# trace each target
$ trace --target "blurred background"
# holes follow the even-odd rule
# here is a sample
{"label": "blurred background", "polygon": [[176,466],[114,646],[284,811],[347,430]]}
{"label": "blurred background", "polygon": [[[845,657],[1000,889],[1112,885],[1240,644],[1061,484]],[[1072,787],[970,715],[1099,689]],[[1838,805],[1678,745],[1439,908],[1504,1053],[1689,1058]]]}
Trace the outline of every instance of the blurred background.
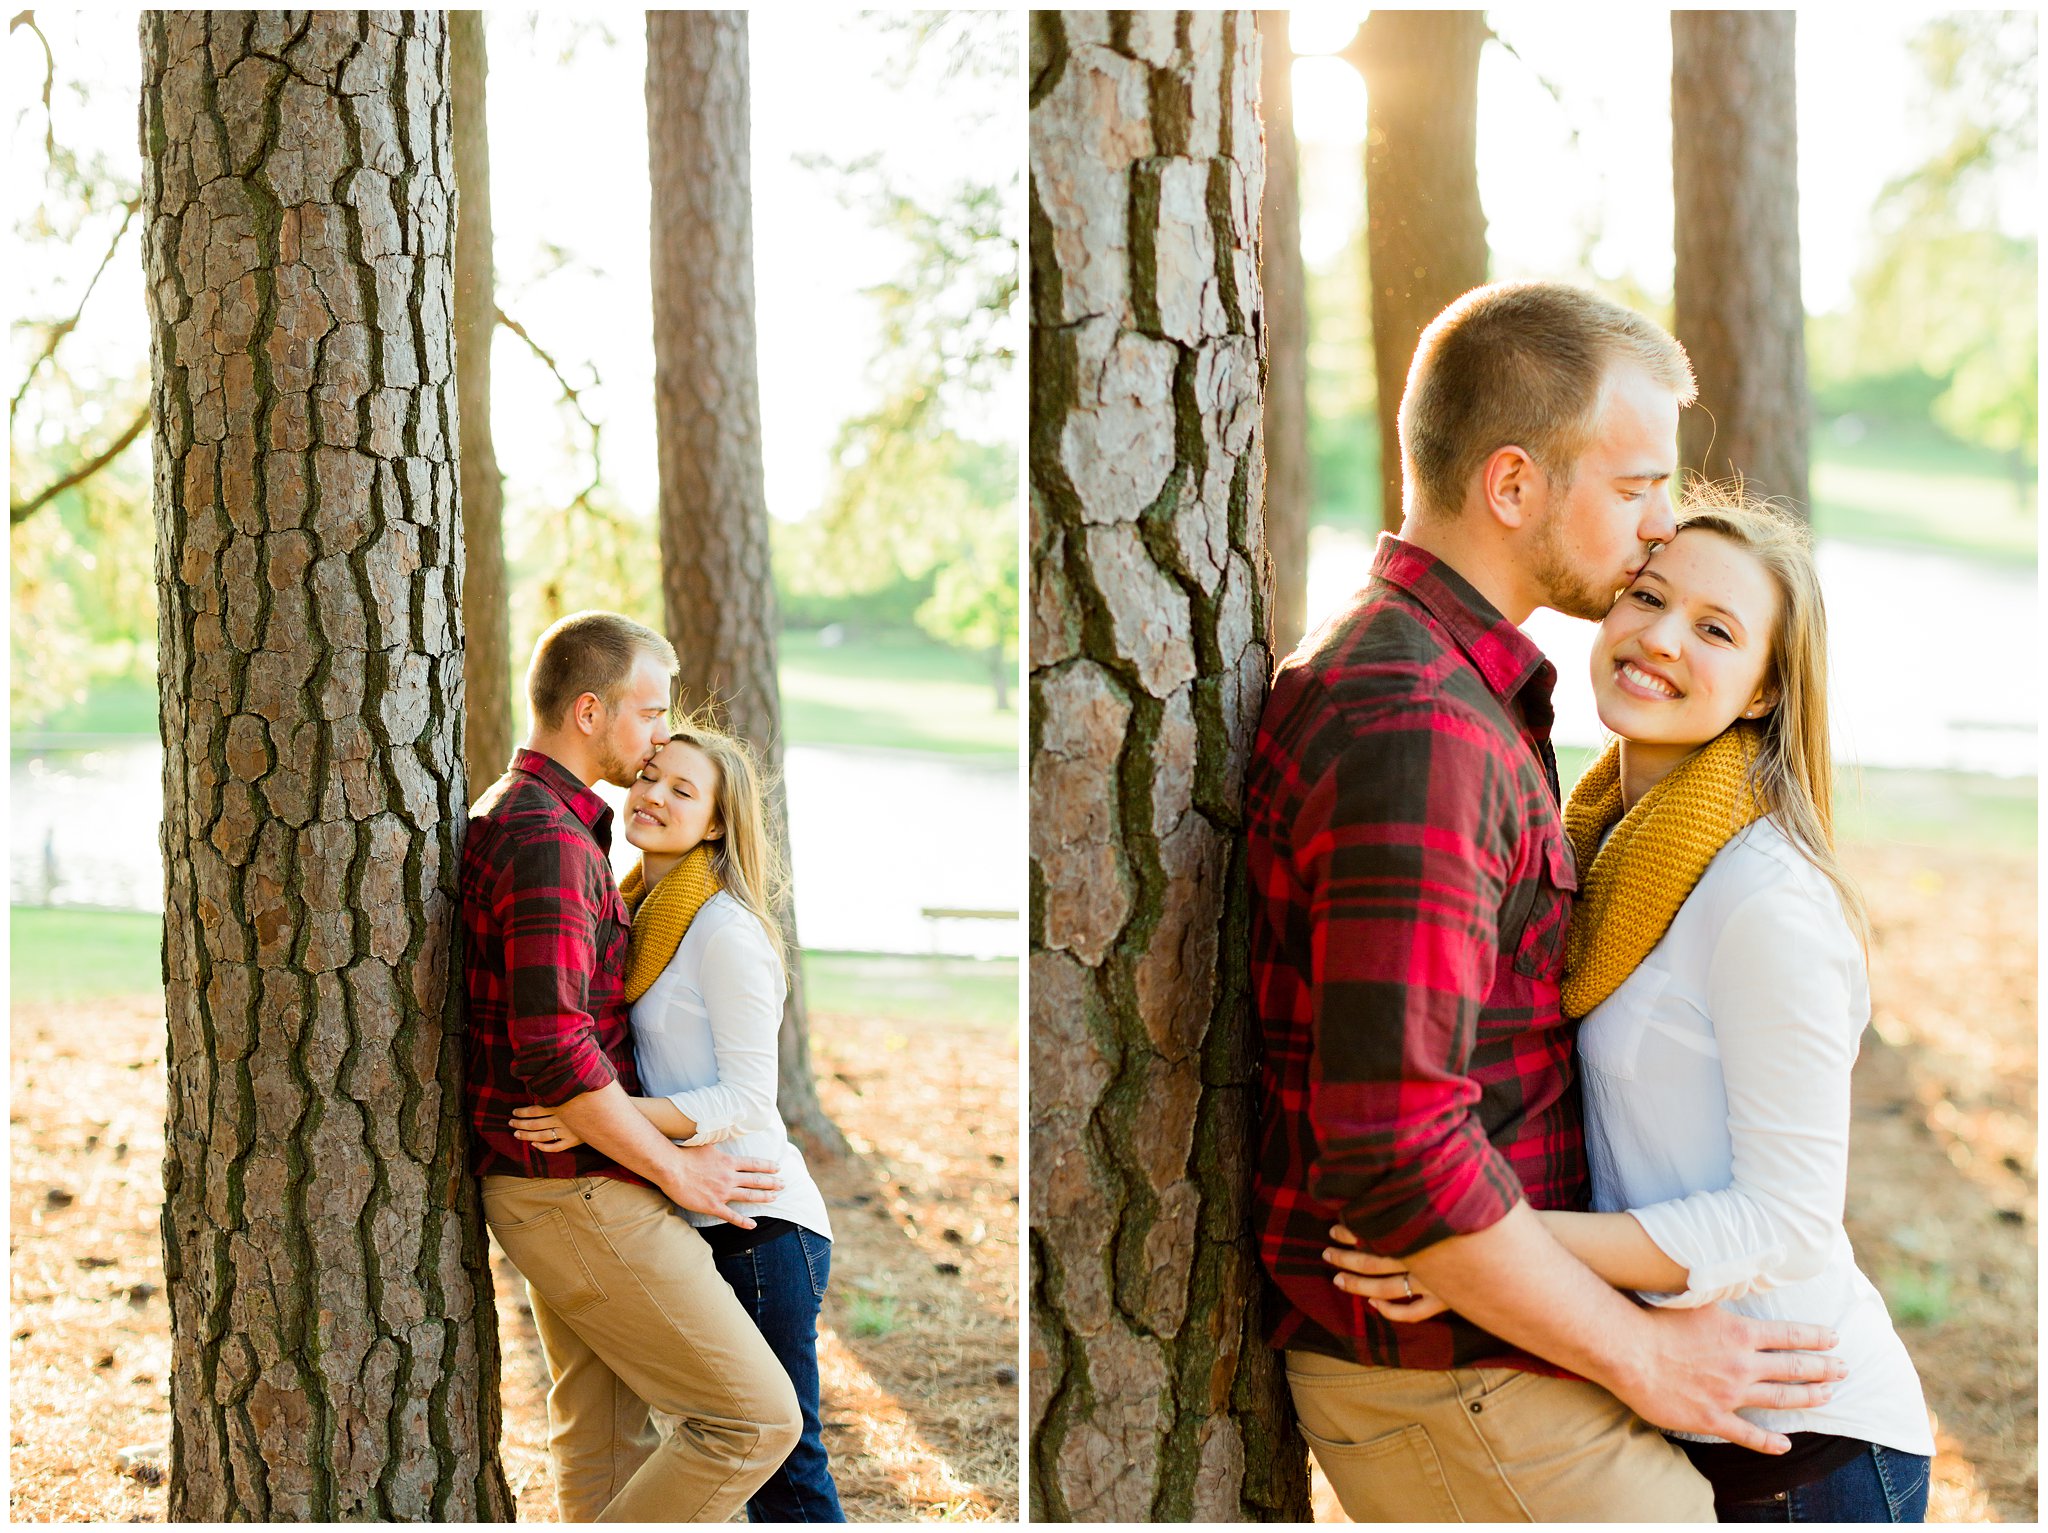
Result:
{"label": "blurred background", "polygon": [[[1280,581],[1281,652],[1365,580],[1377,532],[1400,522],[1386,504],[1384,435],[1417,330],[1447,299],[1478,281],[1543,277],[1590,286],[1673,327],[1702,366],[1702,407],[1687,413],[1684,460],[1726,473],[1716,448],[1811,516],[1829,608],[1840,835],[1874,911],[1874,1024],[1859,1067],[1850,1232],[1920,1364],[1940,1433],[1934,1518],[2031,1520],[2035,1514],[2037,555],[2038,22],[2034,14],[1905,7],[1775,12],[1772,28],[1708,34],[1663,10],[1611,5],[1545,11],[1261,13],[1269,148],[1265,247],[1272,369],[1268,387],[1269,531]],[[1557,732],[1567,790],[1602,742],[1586,679],[1590,625],[1545,611],[1526,627],[1559,667]],[[1768,300],[1734,331],[1779,377],[1779,397],[1763,407],[1714,394],[1712,329],[1743,279]],[[1739,269],[1764,248],[1797,270],[1759,283]],[[1709,236],[1739,227],[1747,238],[1716,252]]]}
{"label": "blurred background", "polygon": [[[782,634],[782,690],[800,935],[807,949],[991,957],[1015,954],[1015,920],[927,917],[925,910],[1017,911],[1021,820],[1011,679],[1016,663],[1016,252],[1022,229],[1015,184],[1014,29],[921,15],[759,29],[754,36],[754,210],[764,450]],[[158,909],[155,628],[147,435],[82,482],[24,509],[127,431],[147,403],[148,339],[141,295],[134,84],[125,17],[50,15],[11,34],[13,285],[10,898],[17,905]],[[523,665],[535,636],[563,612],[602,605],[660,622],[641,30],[559,15],[492,18],[489,108],[499,297],[492,421],[504,476],[515,735],[524,735]],[[873,859],[874,804],[897,796],[921,810],[890,818],[891,858]]]}
{"label": "blurred background", "polygon": [[[751,31],[752,205],[758,357],[796,907],[818,1097],[855,1152],[826,1177],[844,1247],[825,1349],[829,1447],[861,1463],[839,1479],[853,1516],[995,1518],[1015,1509],[1015,1083],[1023,822],[1016,699],[1022,95],[1017,17],[996,13],[826,14]],[[32,1451],[16,1433],[15,1514],[118,1519],[162,1510],[149,1458],[118,1459],[108,1433],[147,1438],[160,1420],[168,1347],[155,1252],[162,1100],[160,781],[147,328],[142,280],[136,12],[23,11],[10,22],[10,880],[17,1224],[48,1238],[16,1255],[15,1409],[43,1422]],[[523,668],[537,633],[564,612],[601,605],[661,627],[643,18],[564,11],[488,14],[488,133],[498,321],[491,344],[491,425],[503,474],[513,739],[527,731]],[[505,1306],[507,1461],[526,1517],[552,1516],[530,1324]]]}

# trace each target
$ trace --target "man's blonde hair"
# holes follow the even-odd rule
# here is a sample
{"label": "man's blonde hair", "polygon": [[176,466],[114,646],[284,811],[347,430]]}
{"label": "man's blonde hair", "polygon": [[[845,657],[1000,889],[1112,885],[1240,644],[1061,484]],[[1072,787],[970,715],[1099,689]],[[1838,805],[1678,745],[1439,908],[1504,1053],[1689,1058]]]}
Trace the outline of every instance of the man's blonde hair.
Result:
{"label": "man's blonde hair", "polygon": [[1444,309],[1422,333],[1411,364],[1399,413],[1406,512],[1421,517],[1456,515],[1472,475],[1502,446],[1521,446],[1559,489],[1569,485],[1578,459],[1592,443],[1604,379],[1616,363],[1634,363],[1688,406],[1697,393],[1690,362],[1679,343],[1649,318],[1582,289],[1551,282],[1507,282],[1472,289]]}
{"label": "man's blonde hair", "polygon": [[585,693],[595,694],[608,712],[615,708],[640,656],[653,657],[672,678],[680,668],[675,649],[661,634],[619,613],[590,609],[564,616],[542,633],[534,648],[527,675],[527,692],[535,726],[551,730],[560,728],[569,705]]}

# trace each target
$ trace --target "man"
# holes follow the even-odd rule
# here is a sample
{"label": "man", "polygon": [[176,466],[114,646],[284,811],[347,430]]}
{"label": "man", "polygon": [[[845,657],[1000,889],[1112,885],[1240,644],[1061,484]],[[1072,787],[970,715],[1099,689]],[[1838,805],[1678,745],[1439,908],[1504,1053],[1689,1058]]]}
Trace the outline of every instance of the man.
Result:
{"label": "man", "polygon": [[[1279,667],[1246,783],[1254,987],[1264,1035],[1258,1205],[1271,1343],[1283,1348],[1302,1430],[1353,1520],[1714,1521],[1711,1489],[1650,1422],[1781,1452],[1787,1443],[1733,1414],[1738,1405],[1808,1406],[1841,1371],[1822,1328],[1754,1323],[1713,1308],[1648,1312],[1609,1288],[1551,1238],[1532,1210],[1587,1206],[1580,1107],[1558,990],[1575,874],[1559,818],[1559,782],[1549,736],[1555,670],[1516,628],[1539,606],[1597,619],[1675,525],[1670,502],[1679,411],[1695,390],[1678,343],[1644,318],[1568,286],[1531,283],[1478,288],[1451,305],[1421,337],[1401,405],[1405,522],[1381,541],[1369,585]],[[1336,1287],[1322,1255],[1339,1223],[1378,1256],[1397,1258],[1454,1312],[1398,1324]]]}
{"label": "man", "polygon": [[[669,1142],[627,1100],[639,1091],[624,983],[629,918],[607,865],[612,811],[591,788],[599,779],[626,787],[666,737],[674,649],[659,634],[616,614],[588,611],[563,618],[539,638],[527,677],[533,731],[504,776],[474,803],[462,856],[460,882],[468,1027],[467,1092],[475,1170],[489,1227],[526,1281],[549,1369],[550,1450],[562,1520],[721,1521],[741,1506],[798,1442],[802,1419],[786,1374],[679,1208],[711,1213],[751,1229],[739,1205],[771,1199],[775,1167]],[[532,1101],[551,1107],[584,1144],[553,1154],[514,1138],[510,1111]],[[671,1417],[668,1432],[654,1432],[649,1408]]]}

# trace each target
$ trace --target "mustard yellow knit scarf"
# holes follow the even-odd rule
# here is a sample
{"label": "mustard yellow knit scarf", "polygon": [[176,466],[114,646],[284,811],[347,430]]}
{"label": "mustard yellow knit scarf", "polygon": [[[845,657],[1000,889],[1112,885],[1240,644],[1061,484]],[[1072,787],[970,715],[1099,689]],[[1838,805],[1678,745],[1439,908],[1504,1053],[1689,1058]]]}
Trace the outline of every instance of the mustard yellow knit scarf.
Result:
{"label": "mustard yellow knit scarf", "polygon": [[[1582,1018],[1609,996],[1633,971],[1664,936],[1676,914],[1722,846],[1764,813],[1749,787],[1749,771],[1759,749],[1753,728],[1737,723],[1685,759],[1623,815],[1618,741],[1611,744],[1574,788],[1563,819],[1580,871],[1580,892],[1569,930],[1562,1003],[1567,1017]],[[1600,838],[1610,825],[1616,827],[1603,848]]]}
{"label": "mustard yellow knit scarf", "polygon": [[721,889],[710,849],[701,843],[686,854],[650,891],[645,885],[644,860],[634,865],[621,882],[621,893],[634,918],[630,934],[625,994],[628,1002],[639,1000],[670,962],[696,913]]}

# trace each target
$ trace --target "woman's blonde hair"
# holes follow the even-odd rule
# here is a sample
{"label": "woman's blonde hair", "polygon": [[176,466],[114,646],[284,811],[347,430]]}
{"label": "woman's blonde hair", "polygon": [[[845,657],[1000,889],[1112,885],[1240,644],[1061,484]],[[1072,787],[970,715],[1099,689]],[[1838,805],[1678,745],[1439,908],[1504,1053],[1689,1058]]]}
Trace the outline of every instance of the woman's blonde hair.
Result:
{"label": "woman's blonde hair", "polygon": [[1860,894],[1836,856],[1833,821],[1834,784],[1828,702],[1826,616],[1809,529],[1786,511],[1748,493],[1738,480],[1724,483],[1697,481],[1686,487],[1676,514],[1678,531],[1711,531],[1752,555],[1771,576],[1779,595],[1778,614],[1770,640],[1765,686],[1776,700],[1754,725],[1761,749],[1751,768],[1751,787],[1759,803],[1835,888],[1851,926],[1868,945],[1868,915]]}
{"label": "woman's blonde hair", "polygon": [[724,730],[703,714],[689,714],[673,722],[668,743],[685,743],[702,752],[715,766],[717,777],[713,798],[713,822],[721,835],[706,842],[722,887],[759,919],[779,964],[787,975],[788,957],[778,912],[786,907],[789,889],[788,861],[769,827],[768,806],[769,779],[746,740]]}

